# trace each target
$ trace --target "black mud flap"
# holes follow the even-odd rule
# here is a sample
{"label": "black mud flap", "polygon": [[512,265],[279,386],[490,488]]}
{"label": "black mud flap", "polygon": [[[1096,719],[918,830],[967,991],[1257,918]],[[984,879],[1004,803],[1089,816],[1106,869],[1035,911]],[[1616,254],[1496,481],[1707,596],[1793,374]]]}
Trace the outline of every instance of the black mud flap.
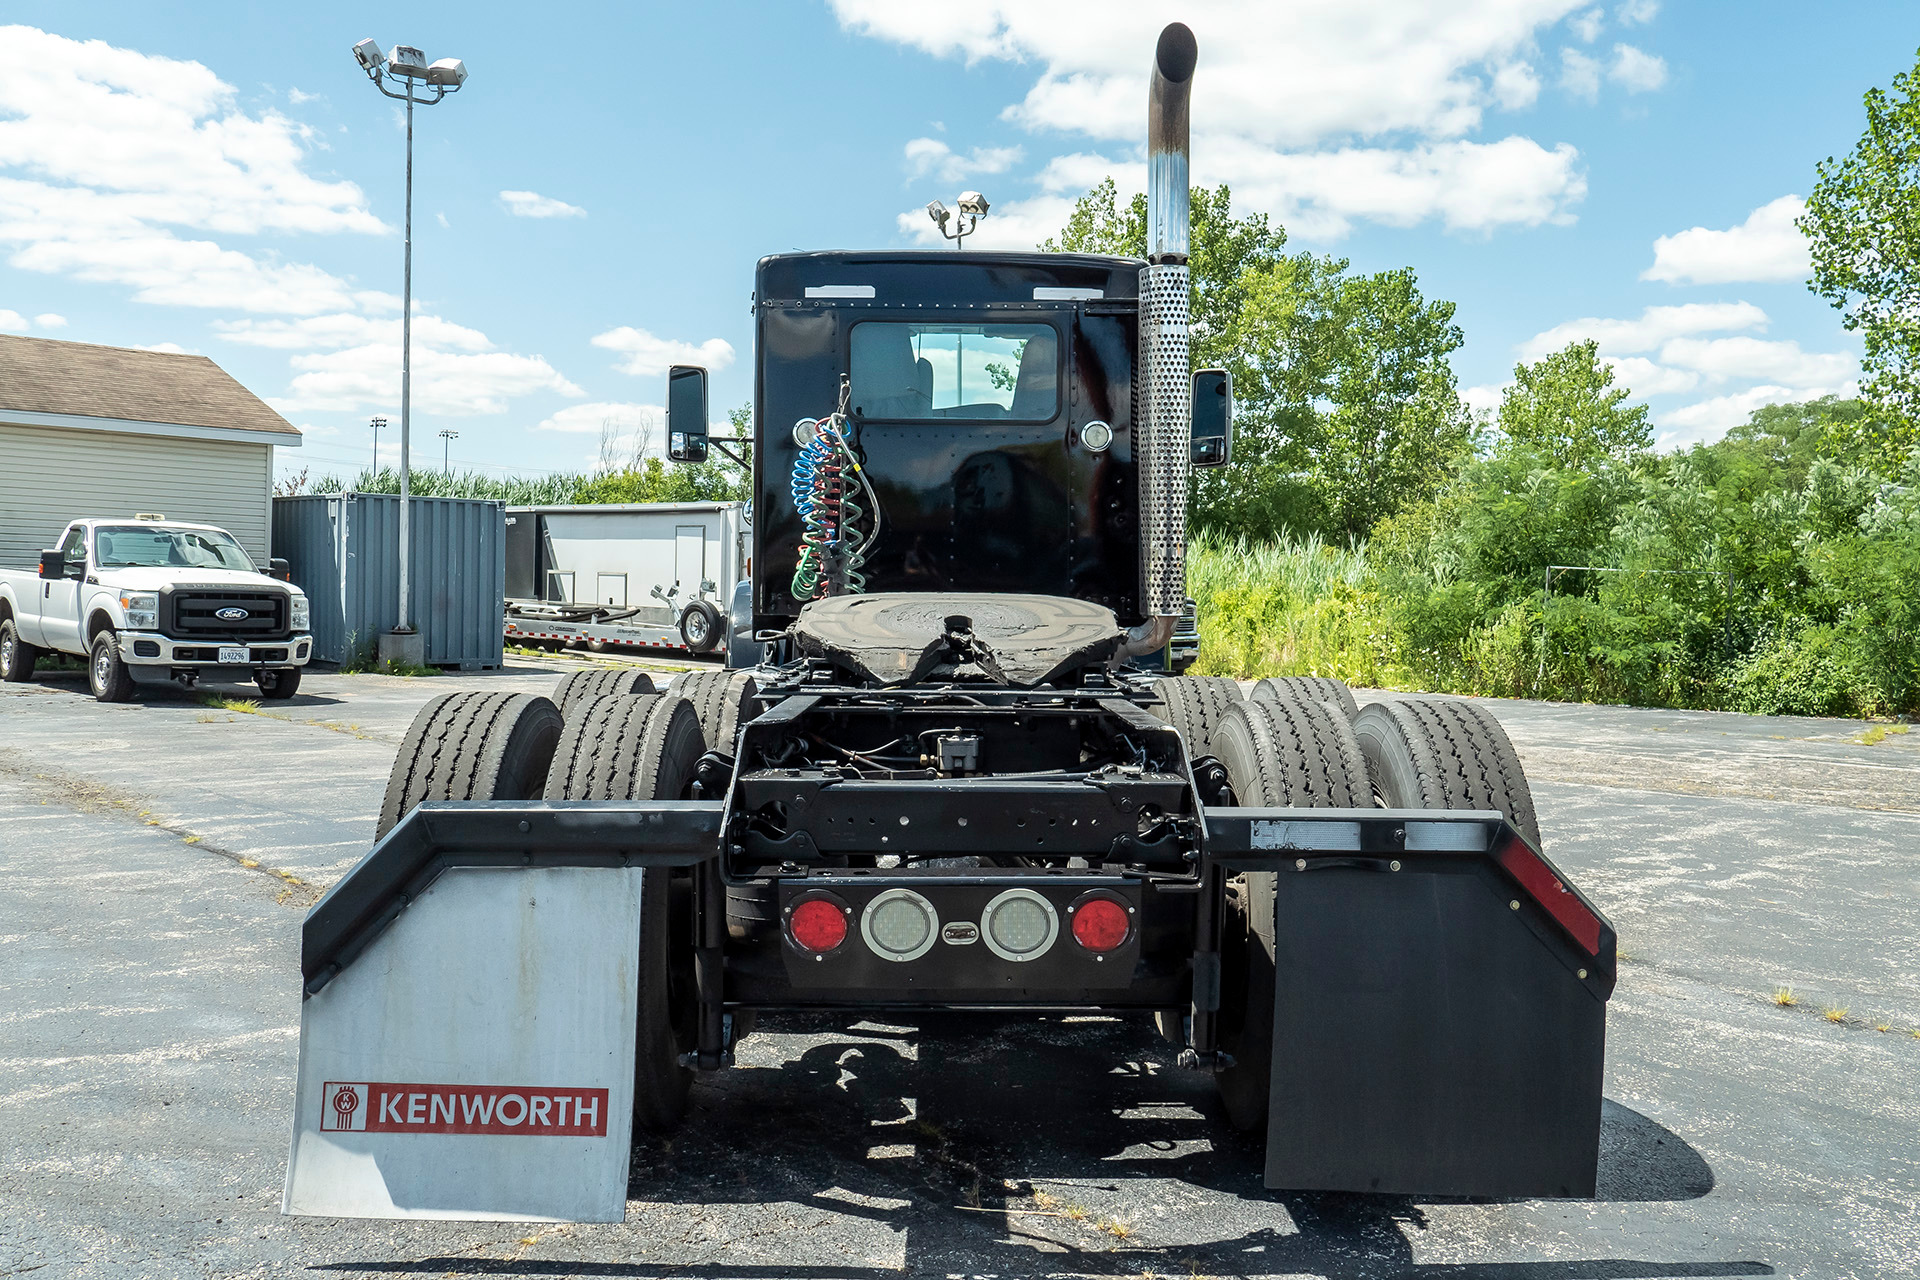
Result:
{"label": "black mud flap", "polygon": [[1492,849],[1480,856],[1310,857],[1281,865],[1276,874],[1276,998],[1265,1181],[1268,1188],[1475,1197],[1589,1197],[1596,1189],[1606,1003],[1614,977],[1614,933],[1543,858],[1506,831]]}

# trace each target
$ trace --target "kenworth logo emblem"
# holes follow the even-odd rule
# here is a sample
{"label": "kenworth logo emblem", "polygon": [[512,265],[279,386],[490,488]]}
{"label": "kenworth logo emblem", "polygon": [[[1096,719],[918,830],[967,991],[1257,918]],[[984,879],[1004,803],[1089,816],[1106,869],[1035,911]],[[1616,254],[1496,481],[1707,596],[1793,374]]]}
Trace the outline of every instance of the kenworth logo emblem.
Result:
{"label": "kenworth logo emblem", "polygon": [[217,610],[214,616],[220,620],[229,621],[237,621],[247,619],[251,613],[245,608],[229,606]]}

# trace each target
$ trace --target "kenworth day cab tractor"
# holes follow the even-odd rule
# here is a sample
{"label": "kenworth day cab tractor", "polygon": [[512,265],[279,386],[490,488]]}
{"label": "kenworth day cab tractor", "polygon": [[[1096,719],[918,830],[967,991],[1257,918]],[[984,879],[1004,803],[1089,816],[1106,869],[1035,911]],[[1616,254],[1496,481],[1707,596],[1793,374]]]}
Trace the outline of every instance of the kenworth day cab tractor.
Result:
{"label": "kenworth day cab tractor", "polygon": [[[1148,259],[980,252],[791,254],[763,259],[756,280],[754,635],[768,655],[758,669],[685,674],[660,693],[637,671],[567,676],[555,698],[466,691],[423,708],[398,753],[373,850],[313,908],[303,927],[301,1057],[286,1212],[337,1216],[620,1220],[633,1133],[675,1125],[695,1072],[724,1070],[761,1011],[816,1013],[824,1023],[870,1013],[1110,1014],[1153,1019],[1187,1066],[1215,1078],[1227,1122],[1263,1133],[1270,1188],[1472,1196],[1591,1196],[1596,1181],[1606,1003],[1615,979],[1614,930],[1544,856],[1527,780],[1501,727],[1474,704],[1426,697],[1356,705],[1335,680],[1266,680],[1246,699],[1231,681],[1140,673],[1131,659],[1163,649],[1183,603],[1187,468],[1228,462],[1230,389],[1219,372],[1189,372],[1187,113],[1196,42],[1180,24],[1161,34],[1151,81]],[[676,369],[669,387],[671,453],[697,459],[707,450],[704,371]]]}

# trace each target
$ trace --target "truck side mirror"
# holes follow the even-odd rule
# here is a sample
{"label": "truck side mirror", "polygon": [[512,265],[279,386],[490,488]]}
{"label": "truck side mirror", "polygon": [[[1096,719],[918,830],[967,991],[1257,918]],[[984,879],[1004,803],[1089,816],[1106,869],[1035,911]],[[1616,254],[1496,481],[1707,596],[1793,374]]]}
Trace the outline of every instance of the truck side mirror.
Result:
{"label": "truck side mirror", "polygon": [[43,550],[40,555],[39,568],[39,578],[49,580],[59,580],[66,576],[64,552],[59,548]]}
{"label": "truck side mirror", "polygon": [[1232,393],[1230,372],[1221,369],[1195,371],[1192,382],[1191,441],[1190,463],[1195,467],[1217,467],[1227,465],[1232,458]]}
{"label": "truck side mirror", "polygon": [[707,371],[704,367],[675,365],[670,367],[667,398],[668,457],[677,462],[705,462],[709,452]]}
{"label": "truck side mirror", "polygon": [[273,557],[269,559],[269,576],[291,583],[290,561],[284,558]]}

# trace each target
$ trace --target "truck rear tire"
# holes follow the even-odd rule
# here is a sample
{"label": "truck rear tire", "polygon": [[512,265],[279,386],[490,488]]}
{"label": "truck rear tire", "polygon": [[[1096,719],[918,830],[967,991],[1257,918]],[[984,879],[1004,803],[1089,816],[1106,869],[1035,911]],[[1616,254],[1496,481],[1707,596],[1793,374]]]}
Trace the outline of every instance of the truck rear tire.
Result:
{"label": "truck rear tire", "polygon": [[1264,679],[1258,682],[1248,694],[1249,700],[1269,700],[1281,698],[1293,698],[1324,703],[1337,708],[1350,722],[1358,715],[1358,706],[1347,684],[1339,679],[1327,677],[1292,676]]}
{"label": "truck rear tire", "polygon": [[675,677],[667,691],[683,696],[691,702],[709,749],[731,757],[736,749],[740,726],[753,718],[757,683],[751,673],[719,670],[685,672]]}
{"label": "truck rear tire", "polygon": [[576,708],[604,696],[650,694],[656,691],[652,679],[646,672],[634,669],[596,669],[569,673],[559,683],[552,698],[564,716],[571,716]]}
{"label": "truck rear tire", "polygon": [[0,681],[14,683],[31,681],[41,651],[39,647],[27,643],[19,637],[17,625],[12,618],[0,620]]}
{"label": "truck rear tire", "polygon": [[1415,809],[1496,810],[1506,815],[1509,824],[1537,849],[1542,847],[1537,815],[1521,762],[1504,730],[1484,708],[1455,698],[1390,700],[1368,705],[1354,721],[1355,732],[1366,758],[1374,792],[1385,807]]}
{"label": "truck rear tire", "polygon": [[105,703],[127,702],[134,690],[134,682],[119,654],[117,634],[110,630],[103,630],[97,634],[92,643],[89,664],[89,681],[91,690],[96,700]]}
{"label": "truck rear tire", "polygon": [[376,839],[385,837],[414,806],[427,801],[528,800],[540,795],[564,722],[559,710],[549,699],[535,695],[471,691],[440,695],[417,712],[396,757],[376,827]]}
{"label": "truck rear tire", "polygon": [[1148,705],[1147,710],[1177,729],[1186,743],[1190,759],[1212,754],[1211,737],[1233,707],[1242,701],[1238,683],[1225,677],[1174,676],[1158,679],[1153,685],[1162,700],[1159,705]]}
{"label": "truck rear tire", "polygon": [[689,603],[680,618],[679,628],[683,641],[690,651],[703,654],[713,651],[720,643],[725,631],[719,612],[712,604],[704,600],[696,600]]}
{"label": "truck rear tire", "polygon": [[[1365,808],[1371,805],[1367,764],[1352,727],[1336,710],[1322,703],[1290,699],[1249,701],[1230,709],[1213,735],[1213,752],[1227,770],[1236,804],[1243,806]],[[1275,990],[1275,874],[1267,871],[1239,875],[1229,886],[1222,930],[1222,989],[1218,1031],[1219,1046],[1234,1057],[1234,1065],[1215,1076],[1229,1122],[1246,1131],[1265,1124],[1269,1099]]]}
{"label": "truck rear tire", "polygon": [[263,698],[270,700],[288,700],[297,693],[302,679],[302,670],[298,668],[264,670],[257,673],[254,678]]}
{"label": "truck rear tire", "polygon": [[[646,694],[598,699],[568,722],[547,779],[544,797],[551,801],[684,799],[706,746],[690,702],[676,695]],[[691,878],[664,867],[643,872],[633,1118],[636,1128],[656,1132],[671,1129],[684,1114],[693,1073],[679,1063],[681,1055],[695,1048],[697,1007],[694,994]]]}

